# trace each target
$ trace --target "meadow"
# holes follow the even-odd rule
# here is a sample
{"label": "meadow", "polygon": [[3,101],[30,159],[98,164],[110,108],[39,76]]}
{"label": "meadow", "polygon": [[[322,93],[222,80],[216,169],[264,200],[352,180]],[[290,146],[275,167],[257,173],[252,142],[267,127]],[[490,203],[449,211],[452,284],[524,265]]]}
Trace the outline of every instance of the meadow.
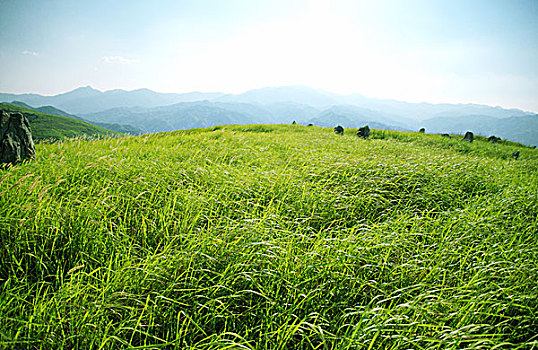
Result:
{"label": "meadow", "polygon": [[[0,347],[38,349],[76,348],[114,349],[538,349],[538,150],[509,142],[491,144],[480,138],[472,143],[427,134],[374,130],[369,140],[358,139],[349,128],[341,137],[328,128],[281,125],[253,125],[206,128],[101,140],[74,140],[36,144],[37,160],[0,171]],[[517,160],[509,156],[516,150],[521,154]]]}

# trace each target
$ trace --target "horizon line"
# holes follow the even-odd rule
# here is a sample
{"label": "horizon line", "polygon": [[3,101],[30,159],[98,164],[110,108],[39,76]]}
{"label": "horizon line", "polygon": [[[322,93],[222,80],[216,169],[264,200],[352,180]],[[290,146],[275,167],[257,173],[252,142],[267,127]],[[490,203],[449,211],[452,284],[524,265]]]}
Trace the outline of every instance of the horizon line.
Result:
{"label": "horizon line", "polygon": [[349,96],[358,95],[370,100],[387,101],[394,101],[418,105],[422,104],[437,105],[461,105],[484,106],[509,110],[515,109],[524,112],[538,114],[538,110],[533,110],[520,107],[507,107],[500,105],[496,105],[478,102],[433,102],[427,101],[413,102],[394,98],[378,97],[370,97],[358,92],[348,93],[347,94],[334,92],[321,88],[315,88],[305,84],[298,84],[271,86],[267,86],[252,88],[236,93],[217,91],[190,90],[185,92],[166,92],[158,91],[143,87],[128,90],[123,88],[103,89],[96,88],[88,84],[55,94],[49,94],[34,92],[24,92],[20,93],[14,92],[6,92],[0,91],[0,94],[21,95],[36,95],[44,97],[55,97],[55,96],[67,94],[74,91],[84,89],[89,89],[103,93],[115,91],[132,92],[143,90],[145,90],[160,94],[177,94],[179,95],[195,93],[210,94],[221,94],[224,96],[238,96],[251,91],[267,89],[288,88],[295,88],[300,87],[305,88],[319,92],[341,96]]}

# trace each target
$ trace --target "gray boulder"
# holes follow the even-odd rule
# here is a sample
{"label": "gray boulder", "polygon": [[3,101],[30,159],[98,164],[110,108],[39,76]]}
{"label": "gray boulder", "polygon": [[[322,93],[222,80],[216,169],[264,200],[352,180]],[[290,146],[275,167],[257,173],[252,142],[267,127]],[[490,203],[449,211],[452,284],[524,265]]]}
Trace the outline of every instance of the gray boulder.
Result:
{"label": "gray boulder", "polygon": [[35,158],[35,148],[31,133],[30,126],[27,118],[22,113],[9,113],[5,111],[0,111],[0,164],[15,164],[27,159],[31,159]]}
{"label": "gray boulder", "polygon": [[343,135],[344,133],[344,128],[342,126],[338,125],[335,127],[334,128],[334,132],[338,135]]}
{"label": "gray boulder", "polygon": [[493,142],[491,143],[495,143],[502,140],[501,139],[500,137],[497,137],[493,135],[489,137],[488,136],[488,141]]}
{"label": "gray boulder", "polygon": [[370,129],[368,125],[365,126],[361,127],[360,127],[357,132],[357,136],[365,139],[369,137],[370,133]]}
{"label": "gray boulder", "polygon": [[463,141],[467,141],[472,143],[474,138],[474,136],[472,132],[468,131],[464,136]]}

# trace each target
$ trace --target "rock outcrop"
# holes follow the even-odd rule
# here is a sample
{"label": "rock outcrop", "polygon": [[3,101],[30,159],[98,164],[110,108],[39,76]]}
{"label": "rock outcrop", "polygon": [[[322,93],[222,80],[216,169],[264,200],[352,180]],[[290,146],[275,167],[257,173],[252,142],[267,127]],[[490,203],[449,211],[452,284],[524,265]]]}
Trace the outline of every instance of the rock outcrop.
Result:
{"label": "rock outcrop", "polygon": [[335,127],[334,128],[334,132],[339,135],[343,135],[344,133],[344,128],[342,126],[338,125]]}
{"label": "rock outcrop", "polygon": [[370,133],[370,129],[368,125],[365,126],[361,127],[360,127],[357,132],[357,136],[365,139],[369,137]]}
{"label": "rock outcrop", "polygon": [[464,136],[463,141],[467,141],[472,143],[474,138],[474,136],[472,132],[468,131],[467,131]]}
{"label": "rock outcrop", "polygon": [[28,119],[22,113],[9,113],[4,111],[0,111],[0,164],[15,164],[27,159],[35,158],[35,148]]}
{"label": "rock outcrop", "polygon": [[493,142],[491,143],[495,143],[502,140],[501,139],[500,137],[497,137],[493,135],[489,137],[488,136],[488,141]]}

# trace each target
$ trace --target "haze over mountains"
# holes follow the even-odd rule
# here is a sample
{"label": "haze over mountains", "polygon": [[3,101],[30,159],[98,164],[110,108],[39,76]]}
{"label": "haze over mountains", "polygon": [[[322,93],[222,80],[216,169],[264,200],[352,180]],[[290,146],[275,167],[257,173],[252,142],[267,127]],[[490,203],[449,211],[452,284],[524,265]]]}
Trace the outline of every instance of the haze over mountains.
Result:
{"label": "haze over mountains", "polygon": [[493,134],[502,138],[530,145],[538,145],[538,114],[521,110],[473,104],[443,104],[417,103],[367,98],[358,94],[340,95],[303,86],[271,87],[252,90],[236,95],[214,92],[210,93],[196,92],[179,94],[155,92],[147,89],[129,91],[121,90],[100,91],[87,86],[62,94],[51,96],[32,94],[10,94],[0,93],[0,102],[20,101],[33,107],[47,106],[49,114],[64,113],[103,125],[108,124],[129,125],[144,132],[154,132],[229,124],[272,123],[299,123],[330,127],[339,124],[345,127],[356,127],[368,124],[373,128],[405,130],[415,130],[425,126],[426,132],[439,133],[463,133],[468,130],[480,135],[488,136]]}

